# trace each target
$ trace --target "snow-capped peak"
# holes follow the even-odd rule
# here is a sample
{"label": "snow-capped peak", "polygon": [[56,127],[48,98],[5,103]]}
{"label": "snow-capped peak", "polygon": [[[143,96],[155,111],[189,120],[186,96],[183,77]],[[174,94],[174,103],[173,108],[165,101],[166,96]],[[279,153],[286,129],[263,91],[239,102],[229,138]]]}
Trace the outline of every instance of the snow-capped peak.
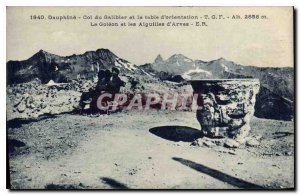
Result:
{"label": "snow-capped peak", "polygon": [[116,58],[115,65],[116,66],[122,68],[124,68],[131,71],[135,71],[137,69],[136,65],[131,63],[119,58]]}

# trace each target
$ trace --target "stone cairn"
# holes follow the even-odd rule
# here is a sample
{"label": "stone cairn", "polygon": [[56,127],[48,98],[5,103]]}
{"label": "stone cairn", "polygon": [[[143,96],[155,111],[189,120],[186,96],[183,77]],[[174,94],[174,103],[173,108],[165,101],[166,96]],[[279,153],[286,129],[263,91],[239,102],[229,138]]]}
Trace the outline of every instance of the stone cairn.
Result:
{"label": "stone cairn", "polygon": [[219,79],[217,80],[199,80],[191,81],[194,92],[194,94],[198,94],[197,105],[198,103],[197,118],[201,126],[201,132],[208,137],[215,138],[220,137],[233,139],[239,143],[244,143],[250,131],[250,120],[254,113],[254,107],[256,99],[256,96],[259,91],[260,84],[258,79]]}

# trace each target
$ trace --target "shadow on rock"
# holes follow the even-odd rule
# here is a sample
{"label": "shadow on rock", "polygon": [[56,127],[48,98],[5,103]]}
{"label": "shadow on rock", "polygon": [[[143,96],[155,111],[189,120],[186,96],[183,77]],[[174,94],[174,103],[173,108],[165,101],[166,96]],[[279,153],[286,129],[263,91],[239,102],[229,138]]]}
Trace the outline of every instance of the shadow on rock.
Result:
{"label": "shadow on rock", "polygon": [[18,148],[26,146],[27,145],[23,142],[15,139],[8,139],[8,142],[9,154],[13,154],[16,150],[16,148]]}
{"label": "shadow on rock", "polygon": [[51,118],[56,118],[57,116],[55,115],[45,114],[43,115],[42,115],[37,118],[33,119],[29,119],[17,118],[7,121],[7,128],[19,128],[23,126],[21,125],[32,123],[32,122],[36,122],[44,120]]}
{"label": "shadow on rock", "polygon": [[129,189],[126,185],[115,180],[110,178],[105,177],[101,177],[102,182],[109,185],[111,187],[115,189]]}
{"label": "shadow on rock", "polygon": [[201,131],[197,129],[185,126],[161,126],[159,127],[155,127],[150,129],[149,131],[153,134],[157,136],[168,140],[177,142],[180,141],[187,142],[191,142],[201,137],[203,137],[203,135]]}
{"label": "shadow on rock", "polygon": [[295,133],[287,132],[276,132],[272,134],[275,135],[274,138],[275,139],[277,139],[292,135]]}
{"label": "shadow on rock", "polygon": [[237,187],[239,188],[248,189],[263,189],[263,187],[249,182],[243,180],[229,175],[220,171],[216,170],[195,162],[181,158],[173,157],[172,159],[184,165],[197,171],[208,175],[212,177],[221,181]]}
{"label": "shadow on rock", "polygon": [[45,189],[50,190],[75,190],[83,189],[87,188],[81,183],[79,185],[67,184],[55,184],[51,183],[53,184],[47,184],[45,187]]}

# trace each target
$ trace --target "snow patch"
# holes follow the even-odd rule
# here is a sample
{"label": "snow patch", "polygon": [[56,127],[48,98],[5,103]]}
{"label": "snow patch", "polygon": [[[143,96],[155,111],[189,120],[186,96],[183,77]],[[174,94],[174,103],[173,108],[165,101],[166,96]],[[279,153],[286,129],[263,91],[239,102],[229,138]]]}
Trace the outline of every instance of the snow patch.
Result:
{"label": "snow patch", "polygon": [[57,83],[56,83],[52,80],[51,80],[45,85],[50,86],[59,86],[61,84]]}
{"label": "snow patch", "polygon": [[212,74],[208,71],[198,68],[190,70],[186,72],[181,76],[185,79],[191,79],[191,78],[190,74],[199,73],[204,73],[210,75]]}
{"label": "snow patch", "polygon": [[191,59],[185,58],[184,61],[187,62],[193,62]]}
{"label": "snow patch", "polygon": [[227,66],[222,63],[221,62],[221,66],[225,69],[223,70],[228,71],[229,69]]}
{"label": "snow patch", "polygon": [[118,58],[116,58],[115,65],[115,66],[119,67],[123,67],[132,71],[136,70],[137,69],[135,64],[133,64],[129,62],[125,63],[126,62],[122,62],[122,60]]}
{"label": "snow patch", "polygon": [[122,68],[124,66],[120,65],[122,64],[117,61],[115,61],[115,66],[118,67]]}
{"label": "snow patch", "polygon": [[142,69],[140,70],[147,75],[152,77],[154,75],[152,75],[149,73],[148,73]]}

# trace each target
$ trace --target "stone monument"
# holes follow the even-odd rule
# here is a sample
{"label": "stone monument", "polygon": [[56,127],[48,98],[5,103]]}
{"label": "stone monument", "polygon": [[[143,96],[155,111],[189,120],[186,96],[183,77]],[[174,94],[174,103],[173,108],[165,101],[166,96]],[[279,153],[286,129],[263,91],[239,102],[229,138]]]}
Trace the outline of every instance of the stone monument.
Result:
{"label": "stone monument", "polygon": [[197,105],[198,103],[197,118],[201,126],[201,130],[206,136],[214,138],[230,138],[235,140],[240,143],[243,143],[248,135],[251,128],[250,125],[250,120],[254,113],[254,107],[257,93],[259,92],[260,83],[258,79],[218,79],[214,80],[198,80],[190,81],[195,94],[198,94]]}

